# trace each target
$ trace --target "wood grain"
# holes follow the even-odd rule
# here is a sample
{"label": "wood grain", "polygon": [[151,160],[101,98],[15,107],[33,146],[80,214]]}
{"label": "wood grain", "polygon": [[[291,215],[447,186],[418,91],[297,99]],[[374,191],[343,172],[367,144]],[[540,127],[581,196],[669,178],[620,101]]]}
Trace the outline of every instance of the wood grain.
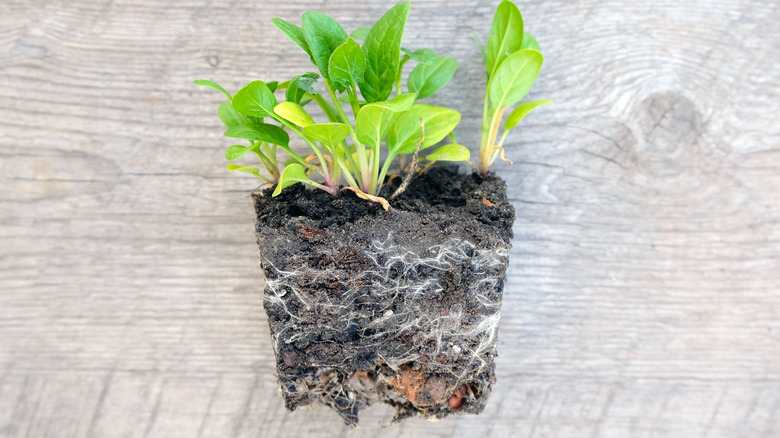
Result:
{"label": "wood grain", "polygon": [[[387,8],[387,2],[350,0],[278,2],[106,0],[4,0],[0,10],[0,437],[308,437],[583,436],[770,437],[780,435],[780,129],[776,116],[780,94],[780,3],[755,0],[521,1],[527,29],[536,35],[545,53],[545,67],[529,98],[549,98],[556,103],[529,115],[523,128],[509,137],[512,165],[498,165],[518,212],[500,335],[497,387],[483,416],[449,418],[436,424],[417,419],[387,427],[392,412],[380,406],[365,411],[360,429],[346,429],[336,415],[324,409],[287,413],[277,395],[270,340],[260,298],[262,284],[249,193],[257,182],[225,171],[222,153],[230,141],[222,137],[215,111],[220,95],[191,85],[195,78],[212,78],[233,89],[252,79],[283,79],[309,69],[308,60],[268,23],[273,16],[297,21],[304,10],[323,10],[352,29],[367,25]],[[497,1],[416,1],[404,39],[409,48],[428,47],[457,58],[461,65],[452,83],[432,101],[461,109],[460,143],[477,145],[484,75],[478,50],[468,32],[486,35]]]}

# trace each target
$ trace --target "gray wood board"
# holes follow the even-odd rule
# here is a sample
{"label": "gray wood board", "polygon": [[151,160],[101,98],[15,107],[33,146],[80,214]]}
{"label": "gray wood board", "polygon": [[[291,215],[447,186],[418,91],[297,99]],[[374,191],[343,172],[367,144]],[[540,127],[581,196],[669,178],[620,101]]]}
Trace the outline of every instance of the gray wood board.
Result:
{"label": "gray wood board", "polygon": [[[603,436],[752,437],[780,435],[780,127],[780,3],[772,1],[522,1],[527,30],[537,35],[547,59],[529,98],[549,98],[556,103],[529,115],[522,128],[509,136],[508,154],[516,163],[497,165],[518,211],[500,333],[498,382],[484,415],[452,417],[436,424],[417,419],[388,427],[392,412],[381,405],[365,411],[360,429],[348,429],[326,408],[287,413],[278,395],[267,323],[261,304],[262,285],[249,194],[258,184],[252,177],[226,173],[223,152],[228,144],[215,113],[221,95],[192,85],[193,78],[212,78],[235,90],[250,79],[281,80],[311,69],[305,55],[268,23],[275,16],[296,22],[306,9],[327,12],[351,29],[369,24],[388,7],[387,1],[315,1],[277,2],[105,0],[50,1],[3,0],[0,9],[0,437],[288,437]],[[484,71],[471,31],[485,38],[497,1],[416,1],[405,36],[407,47],[428,47],[457,58],[461,65],[452,83],[432,101],[462,110],[458,139],[474,149],[478,141]]]}

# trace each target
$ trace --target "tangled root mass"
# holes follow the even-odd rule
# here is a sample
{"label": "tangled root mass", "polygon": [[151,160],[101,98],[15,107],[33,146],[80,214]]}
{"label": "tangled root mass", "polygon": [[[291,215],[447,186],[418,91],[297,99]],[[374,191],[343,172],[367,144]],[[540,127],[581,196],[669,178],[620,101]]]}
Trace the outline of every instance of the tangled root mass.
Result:
{"label": "tangled root mass", "polygon": [[504,182],[492,176],[484,180],[440,167],[413,182],[388,213],[348,195],[332,200],[295,186],[278,198],[257,195],[258,237],[266,279],[264,304],[269,320],[277,362],[280,391],[289,409],[321,402],[337,411],[348,424],[357,424],[360,409],[379,401],[394,406],[398,420],[417,414],[432,420],[453,414],[482,412],[494,381],[494,361],[503,285],[508,259],[514,210],[506,199]]}

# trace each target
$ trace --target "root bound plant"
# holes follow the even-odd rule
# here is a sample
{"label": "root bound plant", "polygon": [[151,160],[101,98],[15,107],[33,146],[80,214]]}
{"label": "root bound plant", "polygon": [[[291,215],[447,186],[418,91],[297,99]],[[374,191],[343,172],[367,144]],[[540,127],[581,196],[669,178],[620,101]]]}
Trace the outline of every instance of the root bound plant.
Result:
{"label": "root bound plant", "polygon": [[[336,21],[320,12],[305,12],[300,26],[276,17],[272,23],[307,55],[315,69],[284,81],[252,81],[233,94],[212,80],[196,80],[196,84],[216,89],[228,100],[217,108],[227,136],[245,142],[228,147],[224,157],[230,161],[255,157],[259,165],[230,164],[227,169],[254,175],[270,188],[255,196],[258,241],[267,282],[264,299],[272,334],[281,392],[289,409],[320,403],[335,409],[348,424],[356,424],[358,411],[373,402],[383,402],[395,407],[397,420],[416,414],[434,420],[452,413],[479,413],[484,407],[494,380],[495,347],[515,210],[507,201],[505,184],[488,170],[497,158],[507,161],[504,145],[508,133],[533,110],[551,102],[544,100],[522,102],[538,75],[543,61],[538,41],[525,31],[520,10],[509,0],[498,5],[483,54],[486,74],[482,130],[477,164],[472,166],[470,149],[456,141],[455,130],[462,115],[455,109],[420,102],[446,87],[459,65],[455,59],[426,48],[409,49],[401,44],[411,5],[408,1],[391,7],[373,26],[348,32]],[[451,164],[432,166],[438,162],[467,162],[476,172],[460,175]],[[305,151],[292,147],[291,136],[300,140]]]}

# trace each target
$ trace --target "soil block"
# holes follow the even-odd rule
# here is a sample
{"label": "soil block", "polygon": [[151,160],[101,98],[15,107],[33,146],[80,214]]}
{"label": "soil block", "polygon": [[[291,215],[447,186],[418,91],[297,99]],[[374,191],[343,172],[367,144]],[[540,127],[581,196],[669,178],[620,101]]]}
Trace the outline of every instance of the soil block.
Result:
{"label": "soil block", "polygon": [[320,190],[310,190],[297,183],[273,199],[269,190],[254,196],[257,218],[256,229],[266,283],[264,298],[276,359],[280,391],[288,409],[319,403],[332,407],[351,425],[357,424],[359,410],[372,403],[382,402],[395,407],[397,421],[417,414],[428,419],[439,419],[451,414],[478,413],[483,410],[495,379],[494,362],[504,280],[511,243],[514,209],[507,200],[505,182],[491,173],[487,177],[459,172],[453,167],[435,166],[413,180],[405,192],[392,202],[389,212],[344,190],[337,199]]}

